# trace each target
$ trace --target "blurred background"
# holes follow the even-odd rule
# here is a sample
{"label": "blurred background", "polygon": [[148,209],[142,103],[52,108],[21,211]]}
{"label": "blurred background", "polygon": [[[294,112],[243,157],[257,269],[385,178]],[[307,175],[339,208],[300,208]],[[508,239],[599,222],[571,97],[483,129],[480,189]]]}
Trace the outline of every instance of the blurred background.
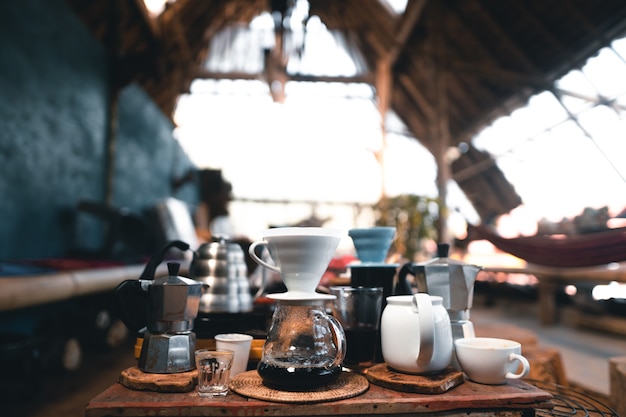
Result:
{"label": "blurred background", "polygon": [[[112,291],[121,280],[137,278],[148,258],[168,239],[185,239],[193,248],[224,233],[246,246],[267,228],[292,225],[349,228],[385,225],[397,227],[388,262],[426,262],[436,256],[437,242],[451,243],[451,256],[483,267],[475,290],[486,307],[505,299],[523,302],[535,324],[544,324],[546,302],[538,290],[541,277],[556,280],[547,296],[551,325],[570,323],[579,330],[593,328],[621,341],[625,335],[626,187],[626,5],[620,0],[517,1],[331,0],[26,0],[6,4],[0,18],[0,196],[0,357],[13,367],[2,382],[11,400],[32,375],[34,363],[52,373],[76,373],[83,369],[88,351],[107,352],[133,342],[113,306]],[[339,246],[331,275],[345,278],[347,264],[356,258],[348,235]]]}

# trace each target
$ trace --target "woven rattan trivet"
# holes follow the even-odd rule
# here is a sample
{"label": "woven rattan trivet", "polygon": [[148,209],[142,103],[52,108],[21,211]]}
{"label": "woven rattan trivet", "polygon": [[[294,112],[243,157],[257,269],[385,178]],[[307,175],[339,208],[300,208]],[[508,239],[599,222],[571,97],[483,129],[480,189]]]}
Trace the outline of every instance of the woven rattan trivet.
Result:
{"label": "woven rattan trivet", "polygon": [[366,378],[361,375],[350,372],[342,372],[336,380],[326,385],[308,390],[296,391],[283,391],[271,388],[264,385],[261,378],[256,370],[252,370],[239,374],[231,379],[229,386],[231,390],[243,396],[261,400],[276,402],[297,403],[314,403],[332,401],[349,398],[362,394],[369,388],[369,383]]}
{"label": "woven rattan trivet", "polygon": [[197,380],[197,369],[187,372],[168,374],[162,374],[146,373],[140,370],[137,366],[133,366],[122,371],[118,379],[118,382],[129,389],[162,392],[188,392],[193,390]]}
{"label": "woven rattan trivet", "polygon": [[421,375],[404,374],[393,370],[384,363],[373,366],[364,371],[365,377],[371,382],[382,387],[404,392],[416,393],[433,394],[443,393],[459,385],[464,382],[464,378],[463,373],[450,367],[437,374]]}

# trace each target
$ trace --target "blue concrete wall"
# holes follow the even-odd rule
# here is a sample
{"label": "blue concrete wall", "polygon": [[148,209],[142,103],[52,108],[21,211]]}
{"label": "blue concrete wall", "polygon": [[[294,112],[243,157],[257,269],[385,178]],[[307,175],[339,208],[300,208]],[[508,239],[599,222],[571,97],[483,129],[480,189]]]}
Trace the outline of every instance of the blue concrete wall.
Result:
{"label": "blue concrete wall", "polygon": [[[106,182],[107,111],[110,92],[105,51],[62,0],[22,0],[14,2],[3,2],[0,24],[0,260],[64,257],[76,244],[89,248],[98,248],[102,243],[104,231],[101,222],[90,219],[78,222],[71,216],[79,200],[104,201]],[[170,183],[172,178],[186,171],[192,164],[172,136],[172,125],[141,88],[131,85],[119,93],[112,201],[115,205],[140,210],[171,194]],[[177,196],[193,206],[197,200],[194,188],[190,185]]]}

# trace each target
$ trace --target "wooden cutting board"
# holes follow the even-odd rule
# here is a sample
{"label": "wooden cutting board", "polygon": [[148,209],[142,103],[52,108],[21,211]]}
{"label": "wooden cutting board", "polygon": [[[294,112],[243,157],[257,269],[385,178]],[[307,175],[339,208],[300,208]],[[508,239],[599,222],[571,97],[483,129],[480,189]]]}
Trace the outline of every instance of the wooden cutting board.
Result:
{"label": "wooden cutting board", "polygon": [[365,377],[372,383],[382,387],[404,392],[428,394],[438,394],[443,393],[463,383],[464,381],[464,376],[462,372],[449,367],[440,373],[428,375],[416,375],[400,373],[390,368],[384,363],[372,366],[364,371]]}
{"label": "wooden cutting board", "polygon": [[140,370],[137,366],[133,366],[122,371],[118,379],[119,383],[129,389],[138,390],[161,392],[165,393],[170,392],[189,392],[193,390],[197,381],[197,370],[193,370],[188,372],[175,373],[171,374],[163,374],[147,373]]}

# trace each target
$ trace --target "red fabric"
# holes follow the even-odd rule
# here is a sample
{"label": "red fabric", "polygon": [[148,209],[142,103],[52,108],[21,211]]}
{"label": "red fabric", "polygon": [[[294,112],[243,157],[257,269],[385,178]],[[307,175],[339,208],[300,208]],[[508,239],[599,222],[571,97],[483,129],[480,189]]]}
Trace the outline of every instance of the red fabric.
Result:
{"label": "red fabric", "polygon": [[495,229],[483,225],[475,226],[469,225],[468,230],[469,236],[474,240],[483,239],[487,240],[502,251],[509,253],[532,264],[557,267],[580,267],[604,265],[609,263],[626,261],[626,228],[609,229],[605,231],[568,236],[561,235],[557,236],[546,235],[524,236],[513,238],[505,238],[499,235]]}

